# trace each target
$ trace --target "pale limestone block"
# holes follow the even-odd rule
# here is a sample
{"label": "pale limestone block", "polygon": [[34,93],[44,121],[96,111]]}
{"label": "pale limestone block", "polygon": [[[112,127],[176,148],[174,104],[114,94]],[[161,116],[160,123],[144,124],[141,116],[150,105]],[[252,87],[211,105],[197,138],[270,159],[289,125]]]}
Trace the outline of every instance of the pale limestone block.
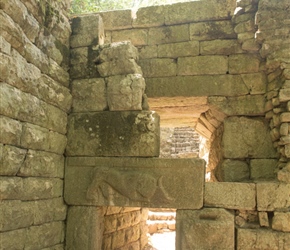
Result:
{"label": "pale limestone block", "polygon": [[63,178],[64,174],[64,162],[65,160],[63,155],[48,152],[42,151],[28,150],[24,161],[20,168],[18,173],[16,174],[19,176],[32,176],[60,178]]}
{"label": "pale limestone block", "polygon": [[204,203],[206,207],[218,207],[230,209],[254,210],[256,205],[256,188],[255,184],[244,183],[218,182],[206,182],[205,185],[205,190]]}
{"label": "pale limestone block", "polygon": [[142,46],[147,45],[148,41],[148,30],[146,29],[134,29],[132,30],[128,30],[112,31],[111,38],[112,36],[112,43],[117,42],[125,41],[129,41],[135,46]]}
{"label": "pale limestone block", "polygon": [[8,43],[3,36],[0,36],[0,52],[4,53],[8,55],[12,54],[11,53],[11,44]]}
{"label": "pale limestone block", "polygon": [[[203,205],[204,165],[204,161],[200,159],[176,159],[154,158],[136,158],[126,157],[118,158],[96,157],[94,166],[84,164],[87,158],[80,157],[78,161],[73,157],[68,159],[68,162],[65,179],[66,183],[65,188],[65,199],[68,204],[107,206],[110,205],[132,207],[156,207],[188,209],[200,209]],[[173,181],[176,185],[172,186]],[[114,165],[114,168],[109,167]]]}
{"label": "pale limestone block", "polygon": [[72,107],[74,112],[97,111],[102,111],[107,108],[107,97],[106,84],[104,79],[100,78],[92,78],[90,79],[86,79],[74,80],[71,85],[72,90],[73,102]]}
{"label": "pale limestone block", "polygon": [[72,25],[71,23],[72,30],[72,34],[70,38],[70,45],[72,48],[79,47],[86,47],[86,46],[102,44],[104,43],[104,26],[103,21],[100,15],[96,14],[92,14],[88,15],[80,16],[72,18]]}
{"label": "pale limestone block", "polygon": [[27,151],[23,149],[8,145],[2,145],[1,143],[1,150],[0,148],[1,153],[0,162],[0,175],[16,175],[23,164]]}
{"label": "pale limestone block", "polygon": [[170,26],[151,28],[149,29],[148,38],[148,44],[151,45],[156,45],[169,43],[173,43],[189,41],[190,40],[189,35],[189,31],[188,24],[184,24],[182,25]]}
{"label": "pale limestone block", "polygon": [[289,200],[290,190],[290,184],[278,183],[272,183],[266,182],[264,183],[257,183],[257,207],[258,211],[273,211],[277,209],[285,209],[289,208],[290,204],[290,198]]}
{"label": "pale limestone block", "polygon": [[[151,97],[155,97],[188,96],[232,96],[243,95],[248,94],[248,90],[244,83],[239,75],[211,75],[206,76],[183,76],[171,77],[149,78],[146,79],[146,92],[149,98]],[[261,102],[261,109],[263,109],[264,102],[264,98],[261,97],[259,103],[259,108]],[[216,97],[209,97],[209,100],[212,100]],[[222,100],[226,102],[226,99]]]}
{"label": "pale limestone block", "polygon": [[21,145],[22,147],[31,149],[40,150],[61,154],[63,153],[66,146],[67,140],[66,136],[63,135],[56,132],[51,131],[45,128],[35,125],[27,123],[26,122],[23,126],[23,130],[21,138]]}
{"label": "pale limestone block", "polygon": [[202,41],[206,40],[225,39],[232,39],[236,38],[236,34],[234,31],[233,26],[230,20],[225,20],[227,21],[217,21],[203,22],[191,23],[189,27],[190,31],[190,40],[195,40]]}
{"label": "pale limestone block", "polygon": [[67,249],[77,250],[81,249],[85,250],[102,249],[102,240],[104,227],[103,220],[103,212],[102,208],[93,207],[85,206],[71,206],[68,211],[67,223],[66,232],[66,245]]}
{"label": "pale limestone block", "polygon": [[141,216],[140,211],[136,211],[132,212],[129,212],[121,214],[116,216],[117,224],[117,230],[122,230],[120,229],[128,228],[135,225],[139,224],[141,220]]}
{"label": "pale limestone block", "polygon": [[108,30],[112,30],[127,29],[132,28],[132,10],[128,10],[130,9],[126,10],[116,10],[112,11],[102,12],[99,13],[103,20],[104,25],[104,29],[107,31]]}
{"label": "pale limestone block", "polygon": [[268,213],[266,212],[258,212],[259,222],[261,227],[268,227],[270,226],[269,222]]}
{"label": "pale limestone block", "polygon": [[106,78],[107,86],[107,99],[110,112],[111,111],[136,110],[142,110],[142,99],[145,89],[145,81],[142,75],[136,74],[131,74],[124,76],[114,76]]}
{"label": "pale limestone block", "polygon": [[259,58],[255,55],[241,54],[237,55],[230,55],[229,58],[229,73],[232,74],[247,73],[251,73],[258,72],[259,70],[260,62]]}
{"label": "pale limestone block", "polygon": [[[225,119],[224,124],[224,132],[222,140],[223,149],[223,153],[225,158],[276,158],[277,154],[274,148],[269,134],[269,130],[268,125],[264,119],[260,118],[257,119],[241,117],[230,117]],[[239,133],[236,132],[239,131]]]}
{"label": "pale limestone block", "polygon": [[[1,243],[1,248],[6,249],[24,249],[27,237],[27,230],[26,228],[24,229],[15,230],[11,231],[3,232],[0,233]],[[16,239],[18,240],[15,240]]]}
{"label": "pale limestone block", "polygon": [[186,56],[195,56],[199,55],[199,42],[197,41],[187,41],[189,42],[174,43],[168,44],[164,44],[158,45],[158,56],[159,58],[164,57],[176,58]]}
{"label": "pale limestone block", "polygon": [[104,221],[104,234],[107,234],[112,233],[116,231],[117,231],[117,215],[113,214],[115,215],[109,215],[105,216]]}
{"label": "pale limestone block", "polygon": [[280,115],[280,120],[282,123],[285,122],[290,122],[290,112],[285,112]]}
{"label": "pale limestone block", "polygon": [[142,8],[139,8],[136,13],[136,18],[133,19],[133,27],[135,28],[142,27],[146,27],[163,26],[165,23],[165,17],[167,10],[167,6],[164,6],[160,5],[158,6],[150,6]]}
{"label": "pale limestone block", "polygon": [[156,45],[152,45],[154,46],[143,46],[137,50],[139,50],[139,58],[142,60],[143,59],[156,58],[157,56],[158,46]]}
{"label": "pale limestone block", "polygon": [[109,206],[109,208],[108,206],[105,214],[108,215],[116,214],[120,213],[120,212],[122,209],[122,207],[118,207],[114,206],[113,208],[113,206]]}
{"label": "pale limestone block", "polygon": [[[209,105],[217,109],[225,114],[230,116],[239,115],[251,115],[249,116],[258,115],[262,115],[264,114],[264,110],[265,100],[264,95],[245,95],[247,96],[230,97],[210,96],[208,99]],[[245,86],[243,88],[247,89]]]}
{"label": "pale limestone block", "polygon": [[124,230],[119,230],[121,231],[116,231],[112,236],[112,247],[111,245],[112,249],[122,248],[120,247],[124,246],[127,242],[126,241],[125,235],[126,231]]}
{"label": "pale limestone block", "polygon": [[283,88],[285,89],[280,89],[279,94],[279,98],[280,102],[286,102],[290,100],[290,88]]}
{"label": "pale limestone block", "polygon": [[287,164],[284,168],[279,171],[278,171],[277,175],[277,179],[282,182],[289,183],[290,183],[290,164]]}
{"label": "pale limestone block", "polygon": [[275,231],[290,232],[290,212],[275,212],[274,215],[272,223],[272,229],[277,230]]}
{"label": "pale limestone block", "polygon": [[241,53],[242,51],[240,43],[239,43],[235,40],[226,40],[216,39],[218,40],[206,41],[201,41],[200,44],[200,54],[203,55],[228,55],[232,54]]}
{"label": "pale limestone block", "polygon": [[222,74],[226,74],[228,70],[228,57],[224,56],[219,56],[215,55],[217,56],[207,56],[187,57],[179,58],[178,61],[178,65],[177,74],[180,75],[209,75]]}
{"label": "pale limestone block", "polygon": [[140,59],[139,64],[141,67],[144,77],[157,77],[168,76],[166,77],[172,76],[176,76],[177,69],[177,65],[175,60],[174,59],[166,58],[154,58],[152,59],[147,59],[141,60]]}
{"label": "pale limestone block", "polygon": [[252,159],[250,162],[250,178],[253,180],[268,180],[275,179],[276,174],[275,173],[276,168],[278,163],[277,159]]}
{"label": "pale limestone block", "polygon": [[66,150],[67,155],[100,156],[159,156],[159,117],[155,112],[143,111],[104,112],[76,113],[70,115],[68,126],[68,142]]}
{"label": "pale limestone block", "polygon": [[278,233],[271,230],[248,229],[238,229],[237,234],[237,249],[240,250],[264,249],[276,249],[287,250],[289,247],[290,239],[290,235],[283,233]]}
{"label": "pale limestone block", "polygon": [[265,94],[266,90],[266,86],[267,80],[265,73],[261,72],[257,73],[247,74],[241,74],[242,78],[249,90],[250,94],[256,95],[259,94]]}
{"label": "pale limestone block", "polygon": [[204,208],[201,210],[177,210],[176,225],[177,232],[176,233],[176,249],[178,250],[211,249],[217,249],[221,250],[228,249],[234,249],[234,234],[235,229],[234,220],[234,214],[224,209],[216,208]]}
{"label": "pale limestone block", "polygon": [[21,136],[22,132],[22,123],[18,121],[4,116],[0,116],[0,127],[1,135],[0,142],[4,144],[10,144],[18,146],[20,145]]}

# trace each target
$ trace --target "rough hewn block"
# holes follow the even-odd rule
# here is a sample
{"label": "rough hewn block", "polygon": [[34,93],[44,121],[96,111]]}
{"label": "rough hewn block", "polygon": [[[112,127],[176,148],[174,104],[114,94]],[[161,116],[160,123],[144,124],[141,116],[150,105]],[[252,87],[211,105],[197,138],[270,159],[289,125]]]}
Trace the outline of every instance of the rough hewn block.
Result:
{"label": "rough hewn block", "polygon": [[14,120],[8,117],[2,116],[0,116],[0,127],[1,135],[0,142],[4,144],[10,144],[18,146],[20,145],[21,136],[22,132],[22,123],[16,120]]}
{"label": "rough hewn block", "polygon": [[159,117],[155,112],[139,111],[124,111],[122,112],[102,112],[80,113],[71,114],[69,118],[68,129],[68,143],[66,151],[67,155],[90,156],[159,156]]}
{"label": "rough hewn block", "polygon": [[92,79],[88,79],[74,80],[71,85],[72,89],[73,103],[72,107],[74,112],[97,111],[102,111],[107,108],[106,89],[106,85],[104,79],[100,78],[90,78]]}
{"label": "rough hewn block", "polygon": [[165,59],[148,59],[140,60],[139,64],[141,66],[144,77],[149,77],[176,76],[177,66],[176,61],[173,59],[169,59],[163,58]]}
{"label": "rough hewn block", "polygon": [[102,240],[104,227],[103,220],[103,208],[92,207],[86,206],[71,206],[68,211],[67,225],[66,234],[66,245],[67,249],[78,250],[82,249],[87,250],[102,249]]}
{"label": "rough hewn block", "polygon": [[236,183],[228,182],[230,183],[222,182],[206,182],[205,185],[205,189],[204,202],[205,206],[210,207],[218,207],[231,209],[254,210],[256,206],[256,188],[255,184],[241,183]]}
{"label": "rough hewn block", "polygon": [[235,244],[234,239],[235,224],[234,221],[234,214],[224,209],[214,208],[204,208],[201,210],[192,211],[188,210],[177,210],[176,221],[176,226],[177,230],[176,235],[176,248],[177,250],[214,249],[218,250],[233,249]]}
{"label": "rough hewn block", "polygon": [[87,15],[75,17],[71,19],[72,23],[72,34],[70,38],[70,45],[72,48],[79,47],[83,47],[93,45],[103,44],[104,42],[104,26],[103,21],[100,15],[96,14],[89,14],[91,15]]}
{"label": "rough hewn block", "polygon": [[0,36],[0,52],[4,53],[8,55],[12,54],[11,53],[11,44],[7,42],[3,36]]}
{"label": "rough hewn block", "polygon": [[123,29],[132,28],[132,10],[113,10],[115,11],[101,12],[99,13],[101,16],[103,20],[104,25],[104,29],[107,31],[108,30],[114,30]]}
{"label": "rough hewn block", "polygon": [[[224,132],[222,140],[224,158],[276,158],[277,153],[273,146],[269,133],[269,128],[267,123],[264,119],[258,118],[234,117],[230,117],[225,119],[224,124]],[[239,133],[236,132],[239,131]]]}
{"label": "rough hewn block", "polygon": [[139,58],[142,59],[156,58],[157,56],[157,49],[158,49],[157,45],[152,45],[154,46],[144,46],[140,48],[139,49]]}
{"label": "rough hewn block", "polygon": [[151,45],[156,45],[168,43],[172,43],[189,41],[189,33],[188,24],[184,24],[186,25],[169,26],[163,27],[151,28],[149,29],[148,40],[148,44]]}
{"label": "rough hewn block", "polygon": [[165,6],[159,5],[161,6],[149,6],[144,8],[140,8],[138,9],[136,14],[136,18],[133,19],[133,27],[146,27],[163,26],[165,23],[165,14],[167,11],[167,7]]}
{"label": "rough hewn block", "polygon": [[260,62],[259,58],[255,55],[243,54],[239,54],[241,55],[230,55],[229,58],[229,72],[230,74],[249,73],[258,72],[259,70]]}
{"label": "rough hewn block", "polygon": [[290,232],[290,212],[275,212],[274,215],[272,223],[272,228],[275,230],[285,232]]}
{"label": "rough hewn block", "polygon": [[267,230],[247,229],[238,229],[237,234],[237,249],[240,250],[264,249],[273,249],[286,250],[289,248],[290,240],[290,234],[280,233],[275,232],[271,230]]}
{"label": "rough hewn block", "polygon": [[190,31],[190,40],[196,40],[201,41],[205,40],[226,39],[232,39],[236,38],[236,34],[233,29],[233,27],[231,21],[213,21],[209,22],[203,22],[191,23],[189,27]]}
{"label": "rough hewn block", "polygon": [[[2,232],[0,233],[1,243],[1,248],[6,249],[24,249],[25,247],[25,243],[27,236],[27,229],[18,229],[20,230],[15,230],[6,232]],[[16,239],[18,240],[15,240]]]}
{"label": "rough hewn block", "polygon": [[132,30],[128,30],[112,31],[112,39],[111,41],[113,42],[130,41],[134,46],[138,46],[147,45],[148,41],[148,30],[144,29],[134,29]]}
{"label": "rough hewn block", "polygon": [[130,74],[125,76],[114,76],[106,78],[107,86],[107,97],[109,109],[111,111],[137,110],[142,110],[142,98],[144,94],[145,88],[145,81],[142,75],[136,74]]}
{"label": "rough hewn block", "polygon": [[205,41],[201,41],[200,44],[200,54],[203,55],[227,55],[239,53],[242,53],[241,45],[239,44],[237,40],[223,40],[217,39],[219,40]]}
{"label": "rough hewn block", "polygon": [[254,159],[250,161],[250,178],[253,180],[257,180],[261,179],[265,180],[274,179],[276,175],[275,176],[275,172],[277,165],[278,161],[275,159]]}
{"label": "rough hewn block", "polygon": [[266,91],[266,86],[267,80],[266,76],[264,72],[258,72],[260,73],[247,74],[243,74],[241,75],[243,80],[250,91],[250,94],[255,95],[260,94],[264,94]]}
{"label": "rough hewn block", "polygon": [[244,95],[248,93],[248,90],[243,81],[241,77],[237,75],[219,75],[213,76],[207,75],[209,76],[181,76],[173,77],[151,78],[146,78],[146,92],[149,97],[161,97],[184,96],[231,96]]}
{"label": "rough hewn block", "polygon": [[179,58],[178,61],[178,67],[177,74],[180,75],[209,75],[222,74],[226,74],[228,70],[228,58],[225,56],[198,56],[196,57],[189,57]]}
{"label": "rough hewn block", "polygon": [[65,199],[68,204],[75,205],[87,205],[108,206],[106,205],[137,207],[162,207],[188,209],[200,209],[203,205],[204,165],[204,161],[200,159],[173,159],[151,158],[108,158],[104,157],[98,158],[70,157],[67,162],[65,179],[66,183],[65,188]]}
{"label": "rough hewn block", "polygon": [[257,207],[258,211],[273,211],[277,209],[286,209],[290,207],[290,198],[289,200],[290,192],[290,184],[278,183],[272,183],[267,182],[263,183],[257,183]]}
{"label": "rough hewn block", "polygon": [[190,41],[186,42],[176,43],[168,44],[164,44],[158,45],[158,57],[160,58],[165,57],[176,58],[186,56],[195,56],[199,55],[199,42],[197,41]]}

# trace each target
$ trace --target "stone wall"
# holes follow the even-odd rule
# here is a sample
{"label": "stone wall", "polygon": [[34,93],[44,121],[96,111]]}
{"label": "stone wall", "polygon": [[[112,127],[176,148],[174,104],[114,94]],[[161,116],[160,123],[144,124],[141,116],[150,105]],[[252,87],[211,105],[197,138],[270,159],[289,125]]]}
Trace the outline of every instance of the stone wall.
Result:
{"label": "stone wall", "polygon": [[70,27],[67,13],[68,1],[3,0],[0,4],[0,124],[0,184],[1,215],[0,220],[0,241],[1,249],[63,249],[64,245],[65,233],[66,206],[63,200],[64,158],[63,154],[66,146],[66,134],[67,114],[70,110],[72,97],[68,88],[69,84],[68,64]]}

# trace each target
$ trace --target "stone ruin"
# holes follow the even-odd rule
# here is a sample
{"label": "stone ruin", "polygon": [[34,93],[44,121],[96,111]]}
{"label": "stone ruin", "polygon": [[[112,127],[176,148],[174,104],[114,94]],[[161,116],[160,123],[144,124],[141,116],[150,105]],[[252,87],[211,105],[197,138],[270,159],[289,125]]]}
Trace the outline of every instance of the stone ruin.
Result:
{"label": "stone ruin", "polygon": [[[1,199],[0,234],[0,249],[93,250],[106,249],[143,249],[146,245],[148,208],[176,208],[176,250],[205,249],[272,249],[287,250],[290,246],[290,142],[289,135],[290,105],[290,5],[288,0],[204,0],[138,9],[134,19],[131,10],[112,11],[68,18],[69,1],[29,0],[0,1],[0,132],[0,195]],[[209,141],[209,161],[207,167],[204,160],[197,158],[160,158],[160,127],[190,126]],[[205,173],[211,173],[210,182],[205,181]]]}

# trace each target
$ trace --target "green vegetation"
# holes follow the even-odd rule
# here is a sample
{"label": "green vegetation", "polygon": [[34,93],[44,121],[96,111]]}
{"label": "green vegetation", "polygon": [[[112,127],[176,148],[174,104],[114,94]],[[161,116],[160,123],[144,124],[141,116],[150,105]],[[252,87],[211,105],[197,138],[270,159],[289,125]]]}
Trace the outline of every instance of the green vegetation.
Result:
{"label": "green vegetation", "polygon": [[73,14],[88,13],[104,11],[120,9],[137,9],[141,7],[156,5],[169,4],[178,2],[182,2],[187,1],[185,0],[72,0],[71,5],[71,13]]}

